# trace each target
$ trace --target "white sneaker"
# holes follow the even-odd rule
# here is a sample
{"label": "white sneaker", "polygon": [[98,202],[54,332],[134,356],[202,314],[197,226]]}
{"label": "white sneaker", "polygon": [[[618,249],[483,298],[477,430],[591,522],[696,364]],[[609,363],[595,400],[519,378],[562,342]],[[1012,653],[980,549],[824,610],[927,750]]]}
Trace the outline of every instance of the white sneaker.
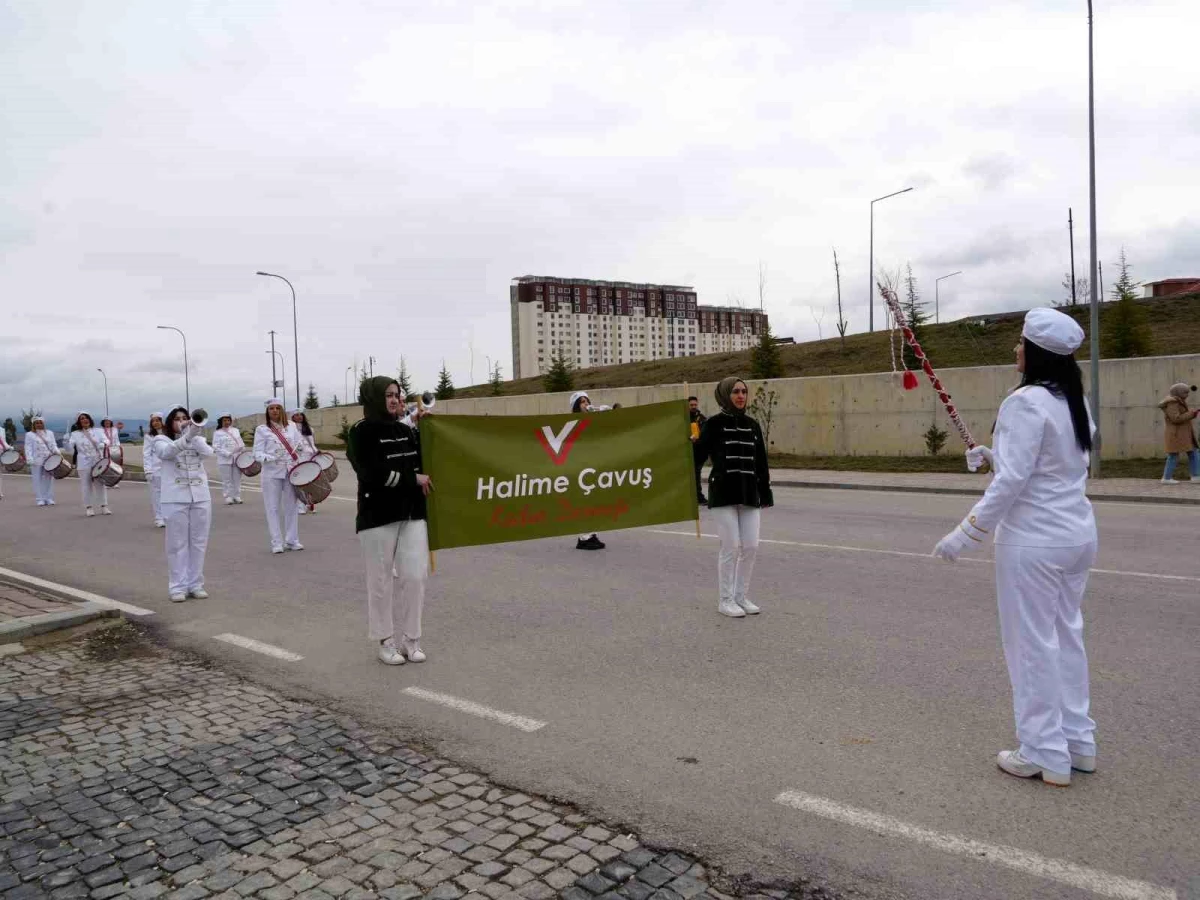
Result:
{"label": "white sneaker", "polygon": [[239,505],[240,505],[244,502],[240,496],[239,497],[235,497],[233,500],[234,504]]}
{"label": "white sneaker", "polygon": [[1071,752],[1070,756],[1072,769],[1086,773],[1094,773],[1096,770],[1096,759],[1095,755],[1079,755]]}
{"label": "white sneaker", "polygon": [[291,551],[301,551],[304,549],[303,545],[297,542],[293,544],[287,544],[285,547],[286,550]]}
{"label": "white sneaker", "polygon": [[181,592],[177,592],[169,595],[170,602],[183,602],[187,599],[185,593]]}
{"label": "white sneaker", "polygon": [[85,517],[95,517],[95,512],[91,507],[87,507],[85,513]]}
{"label": "white sneaker", "polygon": [[197,599],[208,599],[209,595],[207,591],[202,588],[189,591],[187,596]]}
{"label": "white sneaker", "polygon": [[161,519],[154,519],[154,526],[157,528],[165,528],[165,521]]}
{"label": "white sneaker", "polygon": [[761,608],[754,604],[746,598],[743,597],[735,601],[738,606],[748,615],[756,615],[761,612]]}
{"label": "white sneaker", "polygon": [[309,513],[308,512],[307,508],[300,508],[298,511],[298,515],[306,515]]}
{"label": "white sneaker", "polygon": [[747,613],[738,604],[731,600],[721,600],[718,606],[718,612],[723,615],[733,618],[738,618],[745,617]]}
{"label": "white sneaker", "polygon": [[225,497],[224,501],[224,505],[233,505],[234,502],[232,498]]}
{"label": "white sneaker", "polygon": [[1183,484],[1183,482],[1175,479],[1162,478],[1160,483],[1167,485],[1178,485]]}
{"label": "white sneaker", "polygon": [[56,505],[54,500],[49,500],[45,502],[47,506],[52,506]]}
{"label": "white sneaker", "polygon": [[44,501],[40,500],[39,500],[37,501],[36,502],[36,506],[41,507],[46,505]]}
{"label": "white sneaker", "polygon": [[1008,774],[1023,778],[1041,777],[1044,783],[1059,787],[1066,787],[1070,785],[1070,772],[1065,773],[1058,773],[1044,768],[1024,758],[1018,750],[1000,752],[997,757],[997,766]]}
{"label": "white sneaker", "polygon": [[109,507],[106,505],[101,507],[101,515],[109,516],[113,514]]}
{"label": "white sneaker", "polygon": [[403,654],[396,647],[393,639],[389,638],[380,643],[378,654],[378,659],[386,665],[396,666],[405,664],[406,660]]}
{"label": "white sneaker", "polygon": [[280,554],[284,553],[284,548],[281,546],[273,546],[271,549],[272,554]]}
{"label": "white sneaker", "polygon": [[421,649],[417,640],[413,640],[405,638],[402,641],[402,652],[409,662],[416,663],[421,663],[427,660],[427,656]]}

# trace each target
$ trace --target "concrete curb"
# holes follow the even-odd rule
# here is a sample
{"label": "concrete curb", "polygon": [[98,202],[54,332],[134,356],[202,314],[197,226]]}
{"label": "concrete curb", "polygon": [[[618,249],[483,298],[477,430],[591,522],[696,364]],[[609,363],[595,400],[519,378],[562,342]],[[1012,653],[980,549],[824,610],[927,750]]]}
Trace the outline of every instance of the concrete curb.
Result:
{"label": "concrete curb", "polygon": [[97,619],[122,617],[120,610],[94,603],[83,603],[77,609],[21,618],[10,622],[0,624],[0,645],[17,643],[34,636],[80,625]]}
{"label": "concrete curb", "polygon": [[[873,491],[932,494],[977,497],[983,496],[984,491],[959,488],[928,486],[821,482],[786,480],[772,480],[772,486],[798,488]],[[1200,506],[1200,498],[1137,495],[1089,494],[1088,499],[1094,502],[1123,502],[1167,505]]]}

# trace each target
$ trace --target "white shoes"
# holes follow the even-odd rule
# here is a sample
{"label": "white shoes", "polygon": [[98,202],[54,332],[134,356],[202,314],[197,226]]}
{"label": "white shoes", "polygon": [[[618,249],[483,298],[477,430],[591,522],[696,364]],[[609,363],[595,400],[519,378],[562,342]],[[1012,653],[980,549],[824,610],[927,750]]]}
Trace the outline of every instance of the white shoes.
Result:
{"label": "white shoes", "polygon": [[427,656],[421,649],[417,640],[405,638],[402,641],[402,652],[409,662],[416,663],[421,663],[427,660]]}
{"label": "white shoes", "polygon": [[207,599],[209,596],[208,592],[202,588],[187,592],[189,597],[197,599]]}
{"label": "white shoes", "polygon": [[224,505],[233,505],[234,501],[232,498],[228,497],[224,498]]}
{"label": "white shoes", "polygon": [[165,528],[165,521],[161,519],[154,519],[154,527],[159,528]]}
{"label": "white shoes", "polygon": [[169,597],[170,601],[178,603],[186,601],[186,593],[181,592],[170,593]]}
{"label": "white shoes", "polygon": [[297,543],[285,545],[285,549],[289,551],[301,551],[304,549],[303,545],[298,542]]}
{"label": "white shoes", "polygon": [[746,616],[746,611],[740,606],[732,600],[720,600],[718,607],[718,612],[723,615],[733,618],[742,618]]}
{"label": "white shoes", "polygon": [[386,665],[396,666],[405,664],[406,660],[405,657],[395,645],[393,638],[388,638],[380,643],[378,651],[378,657],[379,661]]}
{"label": "white shoes", "polygon": [[233,498],[233,500],[234,504],[239,505],[240,505],[244,502],[240,496]]}
{"label": "white shoes", "polygon": [[95,512],[91,507],[87,507],[85,513],[85,517],[95,517]]}
{"label": "white shoes", "polygon": [[113,514],[109,507],[106,505],[101,507],[101,515],[108,516]]}
{"label": "white shoes", "polygon": [[1184,482],[1174,479],[1162,478],[1160,483],[1167,485],[1180,485],[1184,483]]}
{"label": "white shoes", "polygon": [[281,546],[273,546],[271,549],[272,554],[280,554],[284,553],[284,548]]}
{"label": "white shoes", "polygon": [[743,598],[736,600],[737,605],[748,615],[756,615],[761,612],[761,608],[754,604],[746,598]]}
{"label": "white shoes", "polygon": [[1094,755],[1088,756],[1071,753],[1070,756],[1072,769],[1089,774],[1096,772],[1096,758]]}
{"label": "white shoes", "polygon": [[45,501],[39,500],[37,501],[36,502],[36,506],[41,507],[46,505]]}
{"label": "white shoes", "polygon": [[309,510],[305,507],[301,507],[297,512],[298,515],[307,515]]}
{"label": "white shoes", "polygon": [[54,500],[49,500],[44,503],[48,506],[52,506],[56,505]]}
{"label": "white shoes", "polygon": [[1009,774],[1022,778],[1031,778],[1040,776],[1044,783],[1058,787],[1069,787],[1071,777],[1070,772],[1060,773],[1044,768],[1024,758],[1018,750],[1000,752],[997,757],[997,764],[999,768]]}

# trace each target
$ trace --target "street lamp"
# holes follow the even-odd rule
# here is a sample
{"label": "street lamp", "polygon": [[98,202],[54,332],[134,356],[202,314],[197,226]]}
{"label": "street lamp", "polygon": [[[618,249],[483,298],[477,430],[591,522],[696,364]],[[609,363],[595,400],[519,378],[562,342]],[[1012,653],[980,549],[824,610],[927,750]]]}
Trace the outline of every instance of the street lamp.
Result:
{"label": "street lamp", "polygon": [[277,385],[273,379],[272,391],[274,397],[276,388],[282,388],[280,395],[281,399],[286,400],[286,375],[285,362],[282,353],[273,349],[264,351],[272,355],[273,377],[274,380],[274,357],[278,356],[280,360],[280,373],[281,377]]}
{"label": "street lamp", "polygon": [[935,324],[939,322],[939,295],[938,290],[940,281],[962,273],[961,270],[935,279]]}
{"label": "street lamp", "polygon": [[1093,18],[1092,1],[1088,0],[1088,76],[1089,170],[1090,235],[1090,333],[1091,407],[1093,420],[1097,429],[1091,454],[1091,476],[1099,479],[1101,470],[1100,451],[1102,436],[1100,409],[1099,348],[1099,332],[1100,328],[1098,302],[1096,186],[1095,163],[1095,135],[1093,57]]}
{"label": "street lamp", "polygon": [[869,292],[868,296],[869,308],[869,331],[873,333],[873,320],[875,285],[873,266],[873,210],[874,204],[883,200],[911,191],[912,186],[904,189],[875,199],[870,202],[870,240],[869,263]]}
{"label": "street lamp", "polygon": [[295,362],[295,375],[296,407],[300,406],[298,360],[298,335],[296,309],[296,298],[294,288],[288,279],[281,275],[262,271],[257,271],[256,275],[268,277],[275,277],[286,282],[291,290],[293,302],[294,344]]}
{"label": "street lamp", "polygon": [[344,376],[344,402],[348,404],[349,399],[348,380],[349,373],[353,372],[353,365],[346,368]]}
{"label": "street lamp", "polygon": [[107,381],[107,377],[103,369],[99,368],[96,370],[101,373],[104,379],[105,405],[105,417],[109,418],[109,403]]}
{"label": "street lamp", "polygon": [[180,334],[183,340],[184,358],[185,384],[185,405],[190,411],[190,392],[188,371],[187,350],[186,337],[181,329],[173,326],[164,326],[160,325],[156,327],[161,330],[173,330]]}

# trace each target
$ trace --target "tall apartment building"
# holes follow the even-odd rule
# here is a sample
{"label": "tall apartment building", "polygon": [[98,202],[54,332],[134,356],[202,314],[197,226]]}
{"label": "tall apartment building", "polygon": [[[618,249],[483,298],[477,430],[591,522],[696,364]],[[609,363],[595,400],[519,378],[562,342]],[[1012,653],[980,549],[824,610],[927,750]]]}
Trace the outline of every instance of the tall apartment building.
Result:
{"label": "tall apartment building", "polygon": [[547,370],[559,348],[576,369],[640,361],[748,349],[767,326],[767,316],[761,312],[733,307],[699,307],[693,287],[574,279],[527,275],[512,280],[510,294],[514,378],[537,376]]}

